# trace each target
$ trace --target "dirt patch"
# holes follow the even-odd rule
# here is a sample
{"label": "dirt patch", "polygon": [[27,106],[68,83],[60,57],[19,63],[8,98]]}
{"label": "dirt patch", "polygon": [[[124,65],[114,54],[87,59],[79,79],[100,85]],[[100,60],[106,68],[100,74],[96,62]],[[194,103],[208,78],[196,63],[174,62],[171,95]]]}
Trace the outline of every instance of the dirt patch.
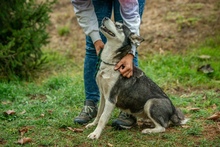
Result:
{"label": "dirt patch", "polygon": [[[220,27],[220,2],[215,0],[156,0],[158,1],[151,0],[147,0],[147,1],[143,15],[141,27],[141,35],[146,39],[139,48],[138,50],[141,57],[144,58],[145,55],[149,53],[159,52],[168,50],[176,52],[181,51],[190,47],[194,43],[203,41],[207,36],[212,36],[219,33]],[[53,13],[51,13],[51,24],[48,29],[51,37],[49,47],[60,52],[60,53],[67,54],[68,57],[75,59],[76,62],[83,59],[85,51],[85,36],[82,30],[79,26],[77,22],[76,17],[73,10],[73,7],[70,1],[60,1],[53,7]],[[59,35],[58,30],[63,27],[69,28],[69,34],[63,36]]]}
{"label": "dirt patch", "polygon": [[[67,57],[72,58],[77,62],[78,60],[82,60],[84,56],[85,50],[84,51],[85,45],[85,36],[82,30],[78,24],[77,19],[74,13],[73,8],[73,7],[70,1],[58,1],[56,5],[53,8],[53,13],[51,13],[51,23],[49,27],[48,28],[50,36],[50,44],[47,46],[50,48],[57,51],[62,54],[67,55]],[[69,29],[69,33],[63,36],[59,35],[59,29],[61,29],[65,27]]]}
{"label": "dirt patch", "polygon": [[194,0],[161,0],[156,1],[149,0],[147,3],[144,15],[143,16],[143,22],[141,26],[141,32],[144,37],[147,40],[141,45],[140,50],[141,55],[145,55],[146,51],[157,52],[162,50],[166,50],[179,51],[187,48],[194,43],[202,41],[207,36],[216,34],[220,27],[220,19],[219,2],[212,0],[207,1],[203,0],[198,1]]}

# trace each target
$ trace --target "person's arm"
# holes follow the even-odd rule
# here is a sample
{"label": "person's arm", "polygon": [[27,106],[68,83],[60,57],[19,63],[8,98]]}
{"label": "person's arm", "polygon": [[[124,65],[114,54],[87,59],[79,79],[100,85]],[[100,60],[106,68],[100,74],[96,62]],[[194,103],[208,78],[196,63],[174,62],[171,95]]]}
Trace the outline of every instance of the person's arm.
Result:
{"label": "person's arm", "polygon": [[79,24],[82,28],[85,34],[90,36],[94,44],[97,40],[101,40],[101,38],[99,32],[98,23],[96,15],[94,9],[94,7],[91,0],[71,0],[72,3],[74,8],[75,13],[77,17],[77,20]]}
{"label": "person's arm", "polygon": [[[140,21],[141,23],[139,12],[139,5],[138,0],[119,0],[121,6],[120,9],[121,15],[123,19],[124,24],[128,27],[131,31],[132,32],[138,35],[139,35]],[[137,45],[132,44],[132,50],[131,50],[133,55],[135,56],[136,46]]]}
{"label": "person's arm", "polygon": [[104,44],[101,39],[99,32],[97,17],[94,10],[94,7],[91,0],[71,0],[72,4],[73,4],[75,13],[77,17],[77,20],[79,24],[82,28],[85,34],[90,36],[92,40],[96,50],[97,55],[98,54],[100,50],[104,48]]}
{"label": "person's arm", "polygon": [[[120,6],[121,15],[123,19],[124,24],[131,30],[131,32],[135,33],[139,35],[140,20],[139,9],[139,5],[137,0],[119,0],[120,4],[121,8]],[[128,54],[120,60],[115,67],[115,70],[119,70],[120,73],[125,77],[130,78],[133,74],[133,57],[134,59],[136,49],[136,45],[134,44],[132,44],[132,47],[131,52],[133,52]]]}

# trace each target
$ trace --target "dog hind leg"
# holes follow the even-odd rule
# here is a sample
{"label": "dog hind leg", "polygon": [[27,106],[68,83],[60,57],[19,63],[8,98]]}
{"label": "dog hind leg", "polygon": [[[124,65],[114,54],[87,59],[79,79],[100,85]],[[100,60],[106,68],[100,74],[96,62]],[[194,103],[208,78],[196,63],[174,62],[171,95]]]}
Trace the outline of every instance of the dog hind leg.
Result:
{"label": "dog hind leg", "polygon": [[98,124],[96,128],[93,132],[88,135],[88,138],[93,139],[98,139],[100,136],[102,132],[102,131],[107,123],[111,115],[111,114],[115,107],[115,105],[111,103],[107,100],[106,99],[105,104],[104,110],[99,120]]}
{"label": "dog hind leg", "polygon": [[144,109],[145,113],[150,120],[154,123],[155,127],[156,128],[150,129],[146,129],[142,130],[142,133],[155,133],[164,132],[166,127],[168,126],[169,122],[169,115],[173,114],[172,113],[172,106],[169,100],[167,99],[152,99],[146,102],[148,103],[145,104]]}
{"label": "dog hind leg", "polygon": [[155,127],[153,128],[143,129],[142,132],[143,134],[152,133],[156,133],[165,132],[165,127],[161,126],[160,124],[155,121],[157,120],[155,120],[150,116],[148,115],[149,118],[153,123]]}
{"label": "dog hind leg", "polygon": [[142,130],[143,135],[144,134],[151,133],[156,133],[165,132],[165,128],[160,125],[157,123],[156,124],[154,123],[155,124],[155,128],[150,129],[146,129]]}

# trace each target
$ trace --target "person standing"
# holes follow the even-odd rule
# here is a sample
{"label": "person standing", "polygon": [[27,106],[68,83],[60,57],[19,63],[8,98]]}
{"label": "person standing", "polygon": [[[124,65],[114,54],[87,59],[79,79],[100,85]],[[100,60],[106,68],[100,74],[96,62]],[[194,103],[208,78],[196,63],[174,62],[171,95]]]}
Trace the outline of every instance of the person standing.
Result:
{"label": "person standing", "polygon": [[[103,18],[107,17],[111,18],[113,13],[114,21],[123,23],[134,33],[139,34],[139,30],[142,16],[144,9],[145,4],[145,0],[71,0],[78,22],[81,27],[86,35],[86,51],[84,63],[84,79],[85,93],[86,99],[83,106],[82,110],[78,116],[73,119],[75,123],[83,124],[87,123],[96,116],[97,112],[97,104],[99,101],[99,96],[100,98],[98,87],[96,83],[95,77],[96,69],[96,64],[98,60],[98,53],[103,49],[106,42],[106,38],[99,32],[99,28],[103,19]],[[115,67],[115,70],[118,70],[122,76],[129,78],[133,75],[133,64],[138,67],[138,54],[135,45],[132,45],[131,51],[123,58],[119,61]],[[112,122],[112,126],[119,129],[124,129],[131,128],[138,120],[133,116],[123,112],[120,112],[119,117]]]}

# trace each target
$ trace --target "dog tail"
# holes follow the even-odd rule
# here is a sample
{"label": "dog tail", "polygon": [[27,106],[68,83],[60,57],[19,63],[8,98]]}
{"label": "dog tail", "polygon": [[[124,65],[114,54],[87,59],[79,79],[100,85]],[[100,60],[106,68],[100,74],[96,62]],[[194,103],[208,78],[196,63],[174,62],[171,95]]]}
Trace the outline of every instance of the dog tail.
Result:
{"label": "dog tail", "polygon": [[183,113],[179,108],[175,108],[175,112],[171,117],[171,122],[175,125],[181,125],[186,124],[189,119],[187,117],[186,119]]}

